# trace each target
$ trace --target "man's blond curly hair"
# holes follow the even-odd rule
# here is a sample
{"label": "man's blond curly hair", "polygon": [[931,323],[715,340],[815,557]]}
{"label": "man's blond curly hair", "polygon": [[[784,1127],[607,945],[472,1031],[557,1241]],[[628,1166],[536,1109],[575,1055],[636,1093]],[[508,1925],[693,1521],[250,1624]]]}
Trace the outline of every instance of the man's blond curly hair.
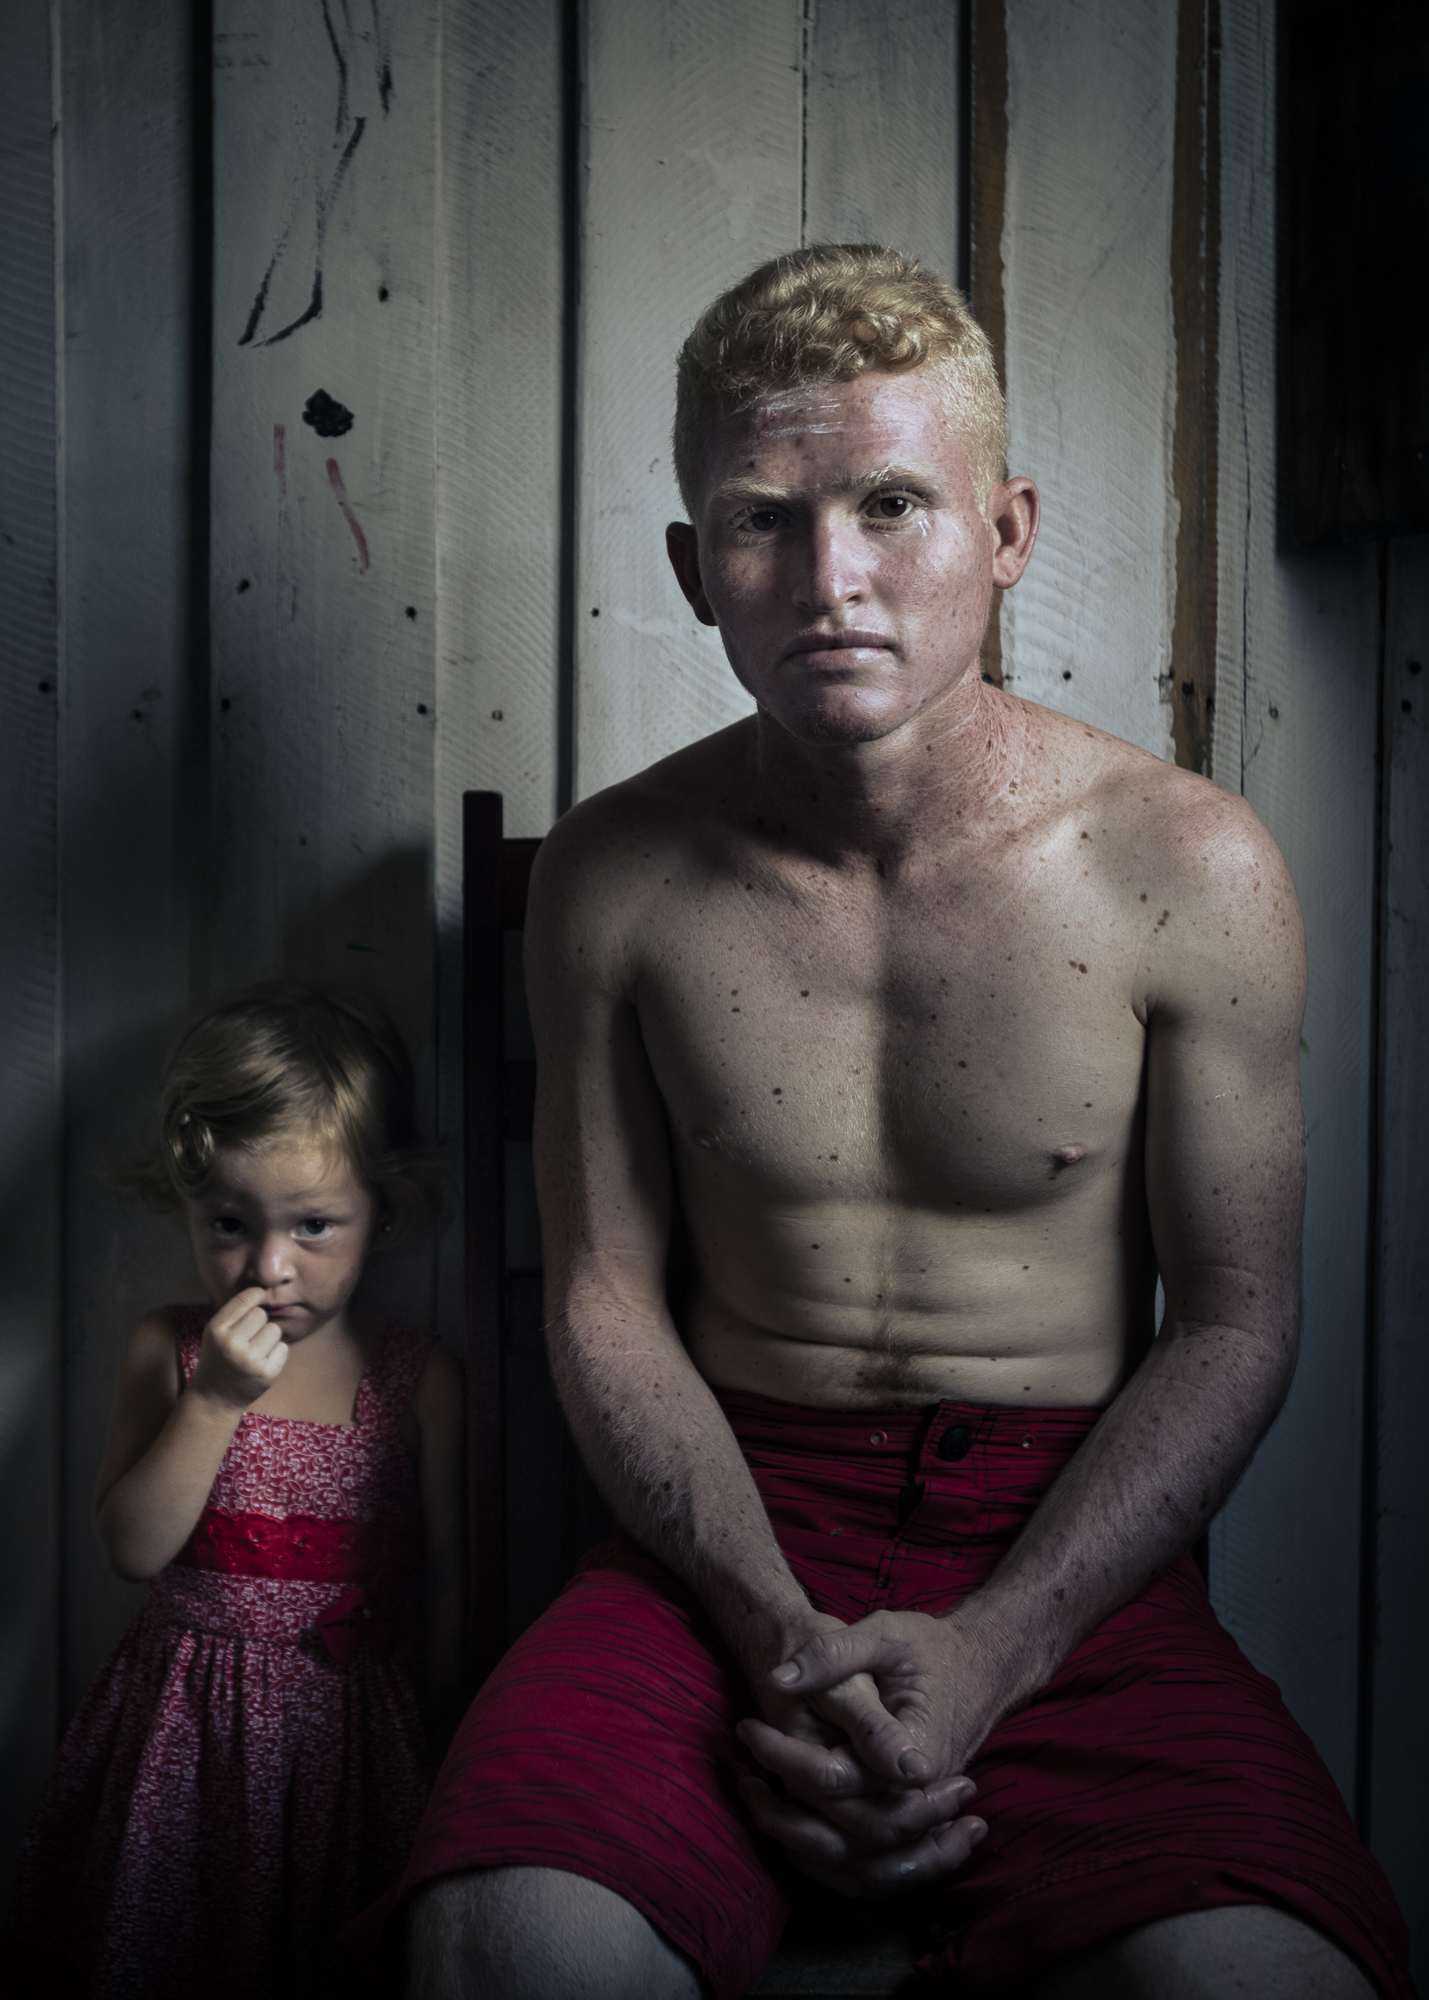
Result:
{"label": "man's blond curly hair", "polygon": [[992,487],[1006,476],[1006,410],[990,345],[958,291],[898,252],[873,244],[814,245],[770,260],[713,302],[701,316],[679,352],[673,462],[681,496],[693,519],[702,447],[713,409],[749,400],[762,390],[853,379],[864,373],[902,373],[924,368],[939,382],[950,422],[963,442],[980,511]]}

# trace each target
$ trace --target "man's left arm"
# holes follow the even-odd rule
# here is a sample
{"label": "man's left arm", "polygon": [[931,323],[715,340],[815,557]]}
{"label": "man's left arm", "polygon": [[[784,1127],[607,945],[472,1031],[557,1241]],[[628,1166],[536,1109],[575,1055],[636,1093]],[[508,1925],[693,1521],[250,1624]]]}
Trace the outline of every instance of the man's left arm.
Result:
{"label": "man's left arm", "polygon": [[[1293,1372],[1299,1320],[1304,1154],[1298,1063],[1305,966],[1297,902],[1279,853],[1247,808],[1222,796],[1214,805],[1216,826],[1180,843],[1186,940],[1148,994],[1147,1194],[1167,1305],[1161,1333],[988,1582],[943,1619],[885,1611],[813,1642],[776,1672],[786,1687],[812,1698],[859,1670],[873,1675],[881,1700],[868,1702],[867,1726],[886,1747],[890,1714],[927,1758],[928,1778],[963,1767],[998,1721],[1030,1699],[1080,1641],[1187,1550],[1229,1494],[1282,1403]],[[841,1697],[837,1714],[855,1755],[787,1742],[758,1722],[741,1727],[750,1748],[799,1796],[841,1819],[836,1800],[866,1792],[854,1766],[863,1721]],[[758,1818],[830,1878],[857,1889],[857,1841],[840,1861],[832,1840],[771,1798],[751,1800]]]}

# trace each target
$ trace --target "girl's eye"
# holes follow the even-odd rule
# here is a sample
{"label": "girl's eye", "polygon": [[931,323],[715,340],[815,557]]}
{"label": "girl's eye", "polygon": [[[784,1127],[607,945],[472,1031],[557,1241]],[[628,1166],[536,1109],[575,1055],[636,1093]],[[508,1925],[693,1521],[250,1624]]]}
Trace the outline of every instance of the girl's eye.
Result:
{"label": "girl's eye", "polygon": [[241,1218],[231,1215],[221,1215],[212,1218],[212,1227],[216,1233],[222,1237],[235,1237],[243,1232]]}
{"label": "girl's eye", "polygon": [[299,1235],[311,1239],[321,1238],[330,1232],[332,1226],[328,1221],[317,1218],[307,1218],[299,1226]]}

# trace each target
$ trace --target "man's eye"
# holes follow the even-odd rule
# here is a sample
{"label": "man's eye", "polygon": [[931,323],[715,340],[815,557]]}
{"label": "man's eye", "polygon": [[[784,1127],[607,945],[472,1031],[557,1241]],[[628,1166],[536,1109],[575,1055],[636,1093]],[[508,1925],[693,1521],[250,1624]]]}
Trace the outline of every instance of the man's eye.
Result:
{"label": "man's eye", "polygon": [[898,494],[886,494],[878,496],[873,509],[876,516],[886,519],[904,519],[912,512],[915,504],[909,496]]}
{"label": "man's eye", "polygon": [[777,528],[780,524],[780,517],[776,509],[763,508],[752,511],[743,518],[740,526],[762,533],[767,533]]}

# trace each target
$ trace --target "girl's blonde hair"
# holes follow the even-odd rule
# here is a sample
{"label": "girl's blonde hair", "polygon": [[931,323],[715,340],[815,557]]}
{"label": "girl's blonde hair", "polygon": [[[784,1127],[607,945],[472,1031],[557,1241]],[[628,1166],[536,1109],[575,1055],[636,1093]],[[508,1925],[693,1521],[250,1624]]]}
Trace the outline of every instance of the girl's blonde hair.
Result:
{"label": "girl's blonde hair", "polygon": [[348,1159],[379,1200],[379,1230],[389,1238],[414,1217],[436,1205],[433,1166],[418,1156],[412,1066],[406,1049],[381,1006],[363,996],[287,982],[266,982],[206,1009],[187,1029],[168,1066],[160,1096],[158,1141],[118,1171],[119,1182],[157,1211],[171,1211],[204,1191],[220,1147],[253,1147],[295,1128],[307,1129]]}
{"label": "girl's blonde hair", "polygon": [[925,367],[941,387],[950,422],[964,443],[979,511],[984,511],[989,492],[1005,475],[1007,443],[1005,407],[990,344],[958,291],[898,252],[873,244],[822,244],[778,256],[714,301],[697,322],[678,355],[673,465],[682,498],[693,519],[705,430],[714,407],[747,400],[762,390],[823,381],[847,381],[867,372],[901,373]]}

